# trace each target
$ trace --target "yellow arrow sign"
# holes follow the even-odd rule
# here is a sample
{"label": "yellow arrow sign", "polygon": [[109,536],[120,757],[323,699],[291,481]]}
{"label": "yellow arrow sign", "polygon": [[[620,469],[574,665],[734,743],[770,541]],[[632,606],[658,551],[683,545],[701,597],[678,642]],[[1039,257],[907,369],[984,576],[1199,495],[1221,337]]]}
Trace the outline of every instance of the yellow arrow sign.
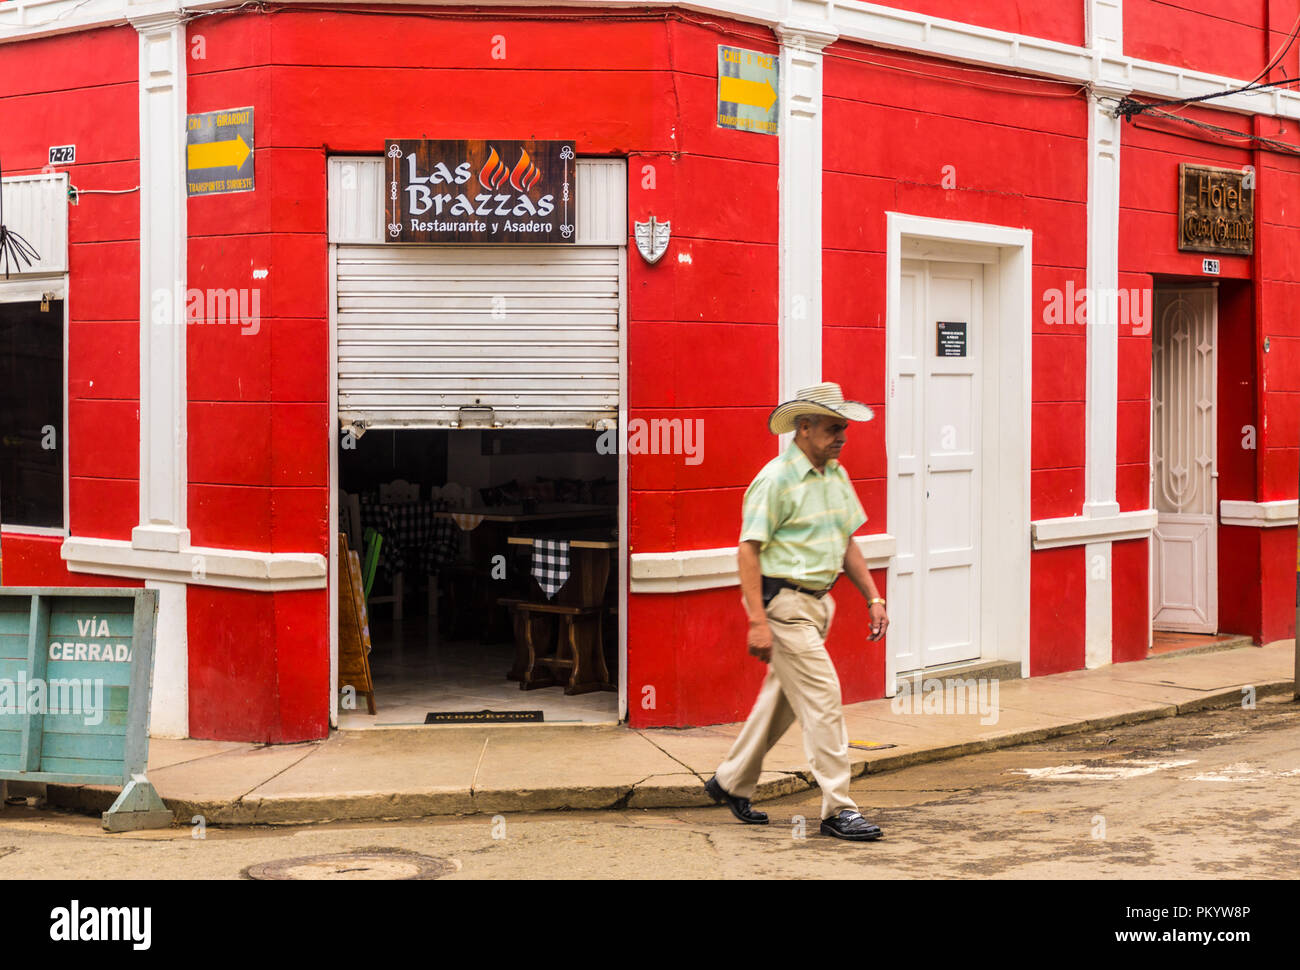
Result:
{"label": "yellow arrow sign", "polygon": [[188,169],[203,169],[221,167],[232,167],[237,170],[241,168],[252,152],[240,134],[233,140],[196,144],[188,146]]}
{"label": "yellow arrow sign", "polygon": [[777,94],[769,81],[754,81],[724,75],[720,77],[719,100],[723,102],[755,106],[769,111],[777,99]]}

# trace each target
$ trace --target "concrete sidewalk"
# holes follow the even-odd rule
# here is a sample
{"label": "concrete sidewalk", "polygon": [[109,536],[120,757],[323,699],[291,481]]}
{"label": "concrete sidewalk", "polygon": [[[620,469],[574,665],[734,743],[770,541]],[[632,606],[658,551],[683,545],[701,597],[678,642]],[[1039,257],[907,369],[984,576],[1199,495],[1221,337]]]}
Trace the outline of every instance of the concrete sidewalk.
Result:
{"label": "concrete sidewalk", "polygon": [[[433,815],[630,807],[685,807],[711,804],[702,786],[729,749],[740,724],[704,728],[635,730],[610,726],[471,726],[335,732],[328,740],[281,746],[195,740],[151,740],[148,776],[182,825],[199,815],[214,826],[412,818]],[[996,716],[978,713],[972,697],[964,713],[957,712],[958,688],[927,689],[911,699],[916,710],[899,713],[888,698],[845,707],[851,741],[893,745],[876,750],[851,749],[854,776],[1123,724],[1241,704],[1246,685],[1260,697],[1292,692],[1294,640],[1269,645],[1182,656],[1176,654],[1094,670],[998,682]],[[813,784],[797,725],[771,750],[755,801],[812,788]],[[117,791],[106,788],[50,785],[49,803],[96,813],[107,809]]]}

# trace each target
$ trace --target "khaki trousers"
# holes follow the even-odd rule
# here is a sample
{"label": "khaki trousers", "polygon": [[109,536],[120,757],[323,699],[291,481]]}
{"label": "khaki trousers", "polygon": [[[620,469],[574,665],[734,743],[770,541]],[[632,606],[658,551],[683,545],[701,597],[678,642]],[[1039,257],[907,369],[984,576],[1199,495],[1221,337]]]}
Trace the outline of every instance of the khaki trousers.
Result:
{"label": "khaki trousers", "polygon": [[716,770],[717,783],[734,797],[753,798],[764,757],[797,718],[800,724],[807,758],[823,794],[821,818],[827,818],[845,809],[858,810],[850,795],[850,767],[847,731],[842,711],[842,696],[838,677],[824,645],[834,613],[834,603],[829,593],[821,599],[786,588],[772,598],[766,610],[773,641],[769,670],[750,715],[723,763]]}

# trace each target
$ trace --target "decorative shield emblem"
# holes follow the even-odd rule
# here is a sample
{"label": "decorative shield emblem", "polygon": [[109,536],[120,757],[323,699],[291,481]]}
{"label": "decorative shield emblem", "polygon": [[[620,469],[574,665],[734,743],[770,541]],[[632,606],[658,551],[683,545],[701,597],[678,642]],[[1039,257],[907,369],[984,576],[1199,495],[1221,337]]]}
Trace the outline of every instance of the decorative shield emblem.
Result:
{"label": "decorative shield emblem", "polygon": [[634,234],[638,250],[647,263],[654,264],[663,256],[667,249],[671,234],[671,222],[658,222],[652,214],[647,222],[634,222]]}

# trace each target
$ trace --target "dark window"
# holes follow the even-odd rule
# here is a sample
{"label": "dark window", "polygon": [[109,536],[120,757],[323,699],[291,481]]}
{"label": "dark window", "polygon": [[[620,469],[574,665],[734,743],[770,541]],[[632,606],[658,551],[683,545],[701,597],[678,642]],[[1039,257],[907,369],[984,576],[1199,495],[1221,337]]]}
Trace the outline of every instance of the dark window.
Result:
{"label": "dark window", "polygon": [[63,528],[63,346],[64,312],[62,301],[50,301],[44,311],[40,302],[0,303],[0,522],[9,525]]}

